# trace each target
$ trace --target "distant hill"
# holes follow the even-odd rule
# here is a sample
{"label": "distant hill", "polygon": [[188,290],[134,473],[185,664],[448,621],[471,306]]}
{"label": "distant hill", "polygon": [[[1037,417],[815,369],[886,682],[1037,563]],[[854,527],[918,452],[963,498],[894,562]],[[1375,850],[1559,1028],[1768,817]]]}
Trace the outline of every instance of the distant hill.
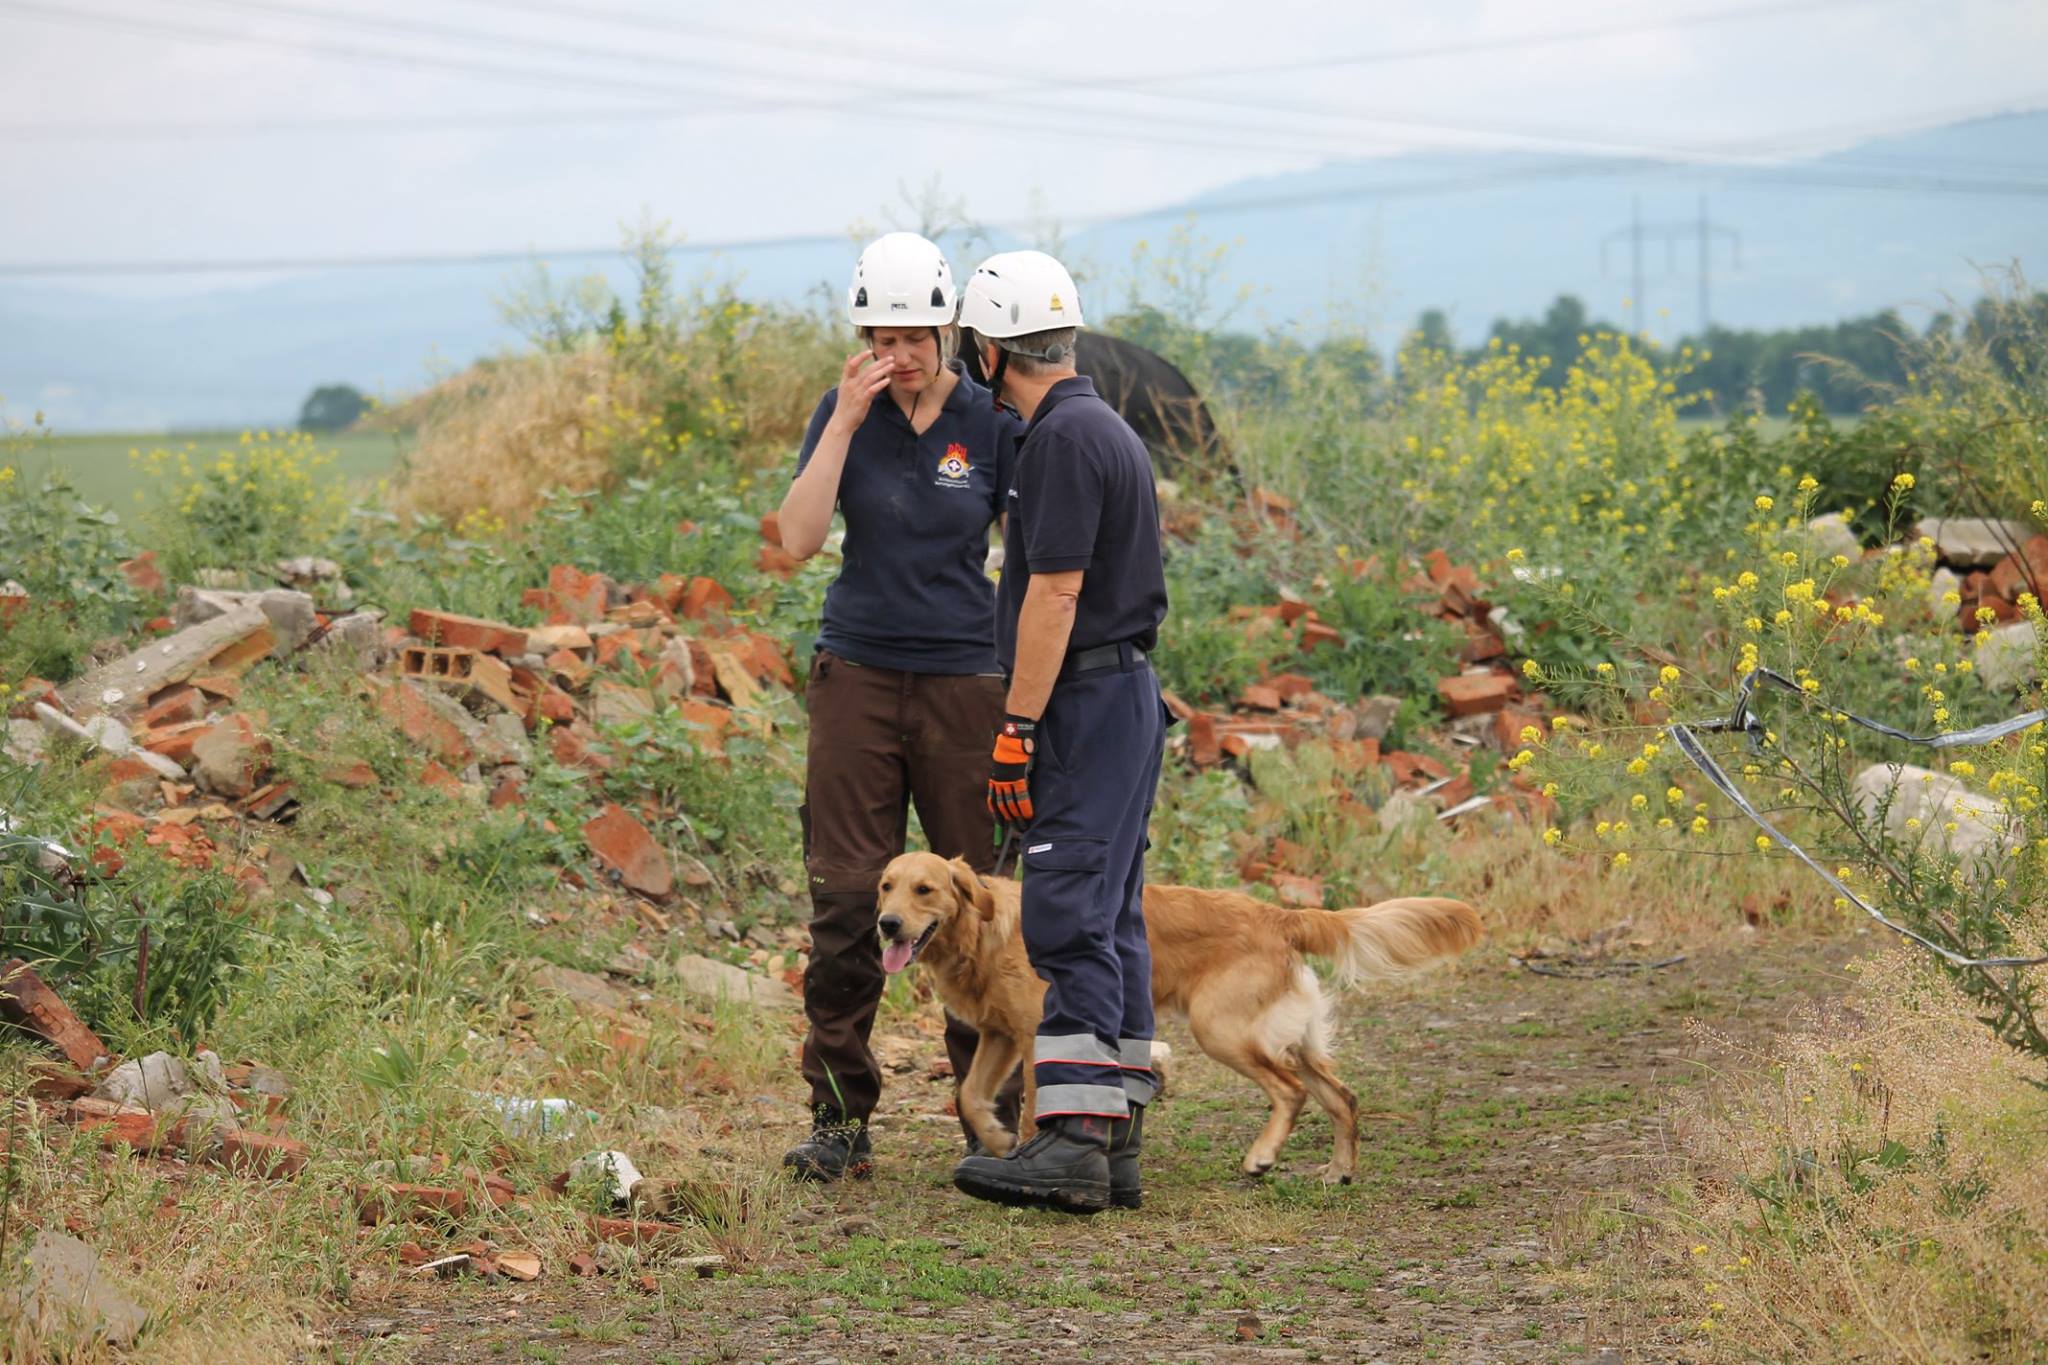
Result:
{"label": "distant hill", "polygon": [[[1981,266],[2039,259],[2048,244],[2048,112],[2001,116],[1868,142],[1839,153],[1781,166],[1693,166],[1535,153],[1427,154],[1345,163],[1233,184],[1164,210],[1073,234],[1073,253],[1110,280],[1141,238],[1158,245],[1169,227],[1192,216],[1203,236],[1242,243],[1231,259],[1232,278],[1254,289],[1240,324],[1365,325],[1387,345],[1426,307],[1444,307],[1461,339],[1476,340],[1497,315],[1534,316],[1560,291],[1580,294],[1596,316],[1621,318],[1630,286],[1627,242],[1601,243],[1630,220],[1632,197],[1650,222],[1694,219],[1703,193],[1713,220],[1741,234],[1740,268],[1719,245],[1712,268],[1713,319],[1728,326],[1769,328],[1974,297]],[[315,384],[340,381],[397,393],[512,341],[491,302],[512,272],[495,266],[341,271],[179,296],[124,298],[78,289],[0,280],[0,394],[16,418],[38,405],[66,430],[284,423]],[[840,286],[848,251],[830,244],[756,249],[681,262],[682,278],[710,268],[742,274],[750,294],[796,300]],[[1651,238],[1644,254],[1649,328],[1666,337],[1697,329],[1696,246]],[[1980,193],[1986,185],[2030,186],[2031,193]]]}

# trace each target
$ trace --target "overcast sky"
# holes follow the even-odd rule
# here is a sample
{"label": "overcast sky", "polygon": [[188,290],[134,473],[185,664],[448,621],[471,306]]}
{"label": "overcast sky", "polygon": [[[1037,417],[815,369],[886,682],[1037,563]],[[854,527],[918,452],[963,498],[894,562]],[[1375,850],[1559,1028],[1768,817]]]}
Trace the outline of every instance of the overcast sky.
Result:
{"label": "overcast sky", "polygon": [[[834,232],[883,219],[900,186],[938,178],[976,217],[1001,222],[1048,214],[1069,223],[1158,205],[1234,180],[1348,157],[1452,146],[1658,147],[1791,155],[1977,113],[2048,104],[2048,0],[1649,0],[1440,0],[1376,4],[1286,0],[1020,5],[789,1],[751,6],[584,0],[0,0],[0,262],[217,259],[441,253],[609,244],[644,209],[698,241]],[[1538,45],[1537,34],[1592,35]]]}

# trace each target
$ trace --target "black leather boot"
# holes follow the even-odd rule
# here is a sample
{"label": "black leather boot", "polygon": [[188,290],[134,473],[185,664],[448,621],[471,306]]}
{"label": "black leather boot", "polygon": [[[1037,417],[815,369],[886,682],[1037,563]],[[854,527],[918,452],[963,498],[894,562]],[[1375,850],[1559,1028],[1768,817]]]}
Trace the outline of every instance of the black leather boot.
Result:
{"label": "black leather boot", "polygon": [[1111,1184],[1110,1201],[1115,1208],[1137,1209],[1142,1206],[1139,1160],[1141,1147],[1144,1106],[1132,1102],[1127,1119],[1111,1121],[1108,1157]]}
{"label": "black leather boot", "polygon": [[829,1105],[820,1104],[814,1109],[814,1129],[808,1138],[784,1155],[783,1164],[795,1178],[815,1182],[832,1182],[848,1176],[857,1179],[870,1178],[874,1168],[868,1128],[863,1120],[848,1118]]}
{"label": "black leather boot", "polygon": [[1030,1140],[1005,1157],[977,1155],[967,1157],[955,1168],[954,1185],[973,1197],[1008,1204],[1050,1208],[1069,1213],[1092,1214],[1110,1206],[1109,1134],[1110,1119],[1076,1115],[1052,1119]]}

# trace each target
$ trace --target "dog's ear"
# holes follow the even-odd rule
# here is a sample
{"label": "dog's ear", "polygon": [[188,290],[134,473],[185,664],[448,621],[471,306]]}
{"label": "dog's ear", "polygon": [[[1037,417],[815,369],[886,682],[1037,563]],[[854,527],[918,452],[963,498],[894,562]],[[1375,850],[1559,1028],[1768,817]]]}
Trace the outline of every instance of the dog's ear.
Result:
{"label": "dog's ear", "polygon": [[973,906],[984,920],[993,919],[996,908],[994,897],[980,877],[964,859],[956,858],[950,864],[954,886],[962,902]]}

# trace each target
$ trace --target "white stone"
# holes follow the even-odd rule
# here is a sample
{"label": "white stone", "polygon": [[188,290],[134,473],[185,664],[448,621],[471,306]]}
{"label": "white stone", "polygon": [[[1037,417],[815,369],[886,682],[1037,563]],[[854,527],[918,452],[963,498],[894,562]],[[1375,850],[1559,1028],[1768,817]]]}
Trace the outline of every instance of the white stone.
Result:
{"label": "white stone", "polygon": [[149,1318],[148,1310],[117,1288],[101,1270],[96,1252],[88,1244],[57,1231],[31,1231],[33,1244],[21,1262],[25,1273],[20,1288],[0,1291],[0,1322],[21,1323],[38,1355],[71,1358],[72,1351],[54,1349],[67,1340],[67,1332],[82,1330],[90,1338],[104,1337],[112,1346],[124,1347],[133,1341]]}
{"label": "white stone", "polygon": [[1996,801],[1971,789],[1958,778],[1909,764],[1876,764],[1861,770],[1851,783],[1852,800],[1866,818],[1875,819],[1883,808],[1885,834],[1900,843],[1954,856],[1967,865],[1987,856],[1995,858],[2010,848],[2017,834],[2009,828],[2006,814]]}
{"label": "white stone", "polygon": [[1960,594],[1962,578],[1947,567],[1938,567],[1932,572],[1928,593],[1929,612],[1938,619],[1953,619],[1958,610],[1957,605],[1946,600],[1950,593]]}
{"label": "white stone", "polygon": [[1916,528],[1917,535],[1934,540],[1939,559],[1960,568],[1989,568],[2027,542],[2036,533],[2027,523],[1983,518],[1951,517],[1922,519]]}
{"label": "white stone", "polygon": [[1817,557],[1824,558],[1840,554],[1852,560],[1860,557],[1862,550],[1861,542],[1850,524],[1849,515],[1845,512],[1836,512],[1812,518],[1806,525],[1806,539],[1812,554]]}
{"label": "white stone", "polygon": [[730,998],[758,1006],[784,1009],[796,1007],[798,1000],[794,993],[780,981],[750,972],[736,966],[690,953],[672,963],[672,971],[687,992],[717,998]]}
{"label": "white stone", "polygon": [[2038,642],[2031,624],[2023,620],[1992,628],[1987,639],[1976,647],[1974,663],[1977,674],[1986,688],[2001,692],[2015,691],[2031,685],[2038,676]]}

